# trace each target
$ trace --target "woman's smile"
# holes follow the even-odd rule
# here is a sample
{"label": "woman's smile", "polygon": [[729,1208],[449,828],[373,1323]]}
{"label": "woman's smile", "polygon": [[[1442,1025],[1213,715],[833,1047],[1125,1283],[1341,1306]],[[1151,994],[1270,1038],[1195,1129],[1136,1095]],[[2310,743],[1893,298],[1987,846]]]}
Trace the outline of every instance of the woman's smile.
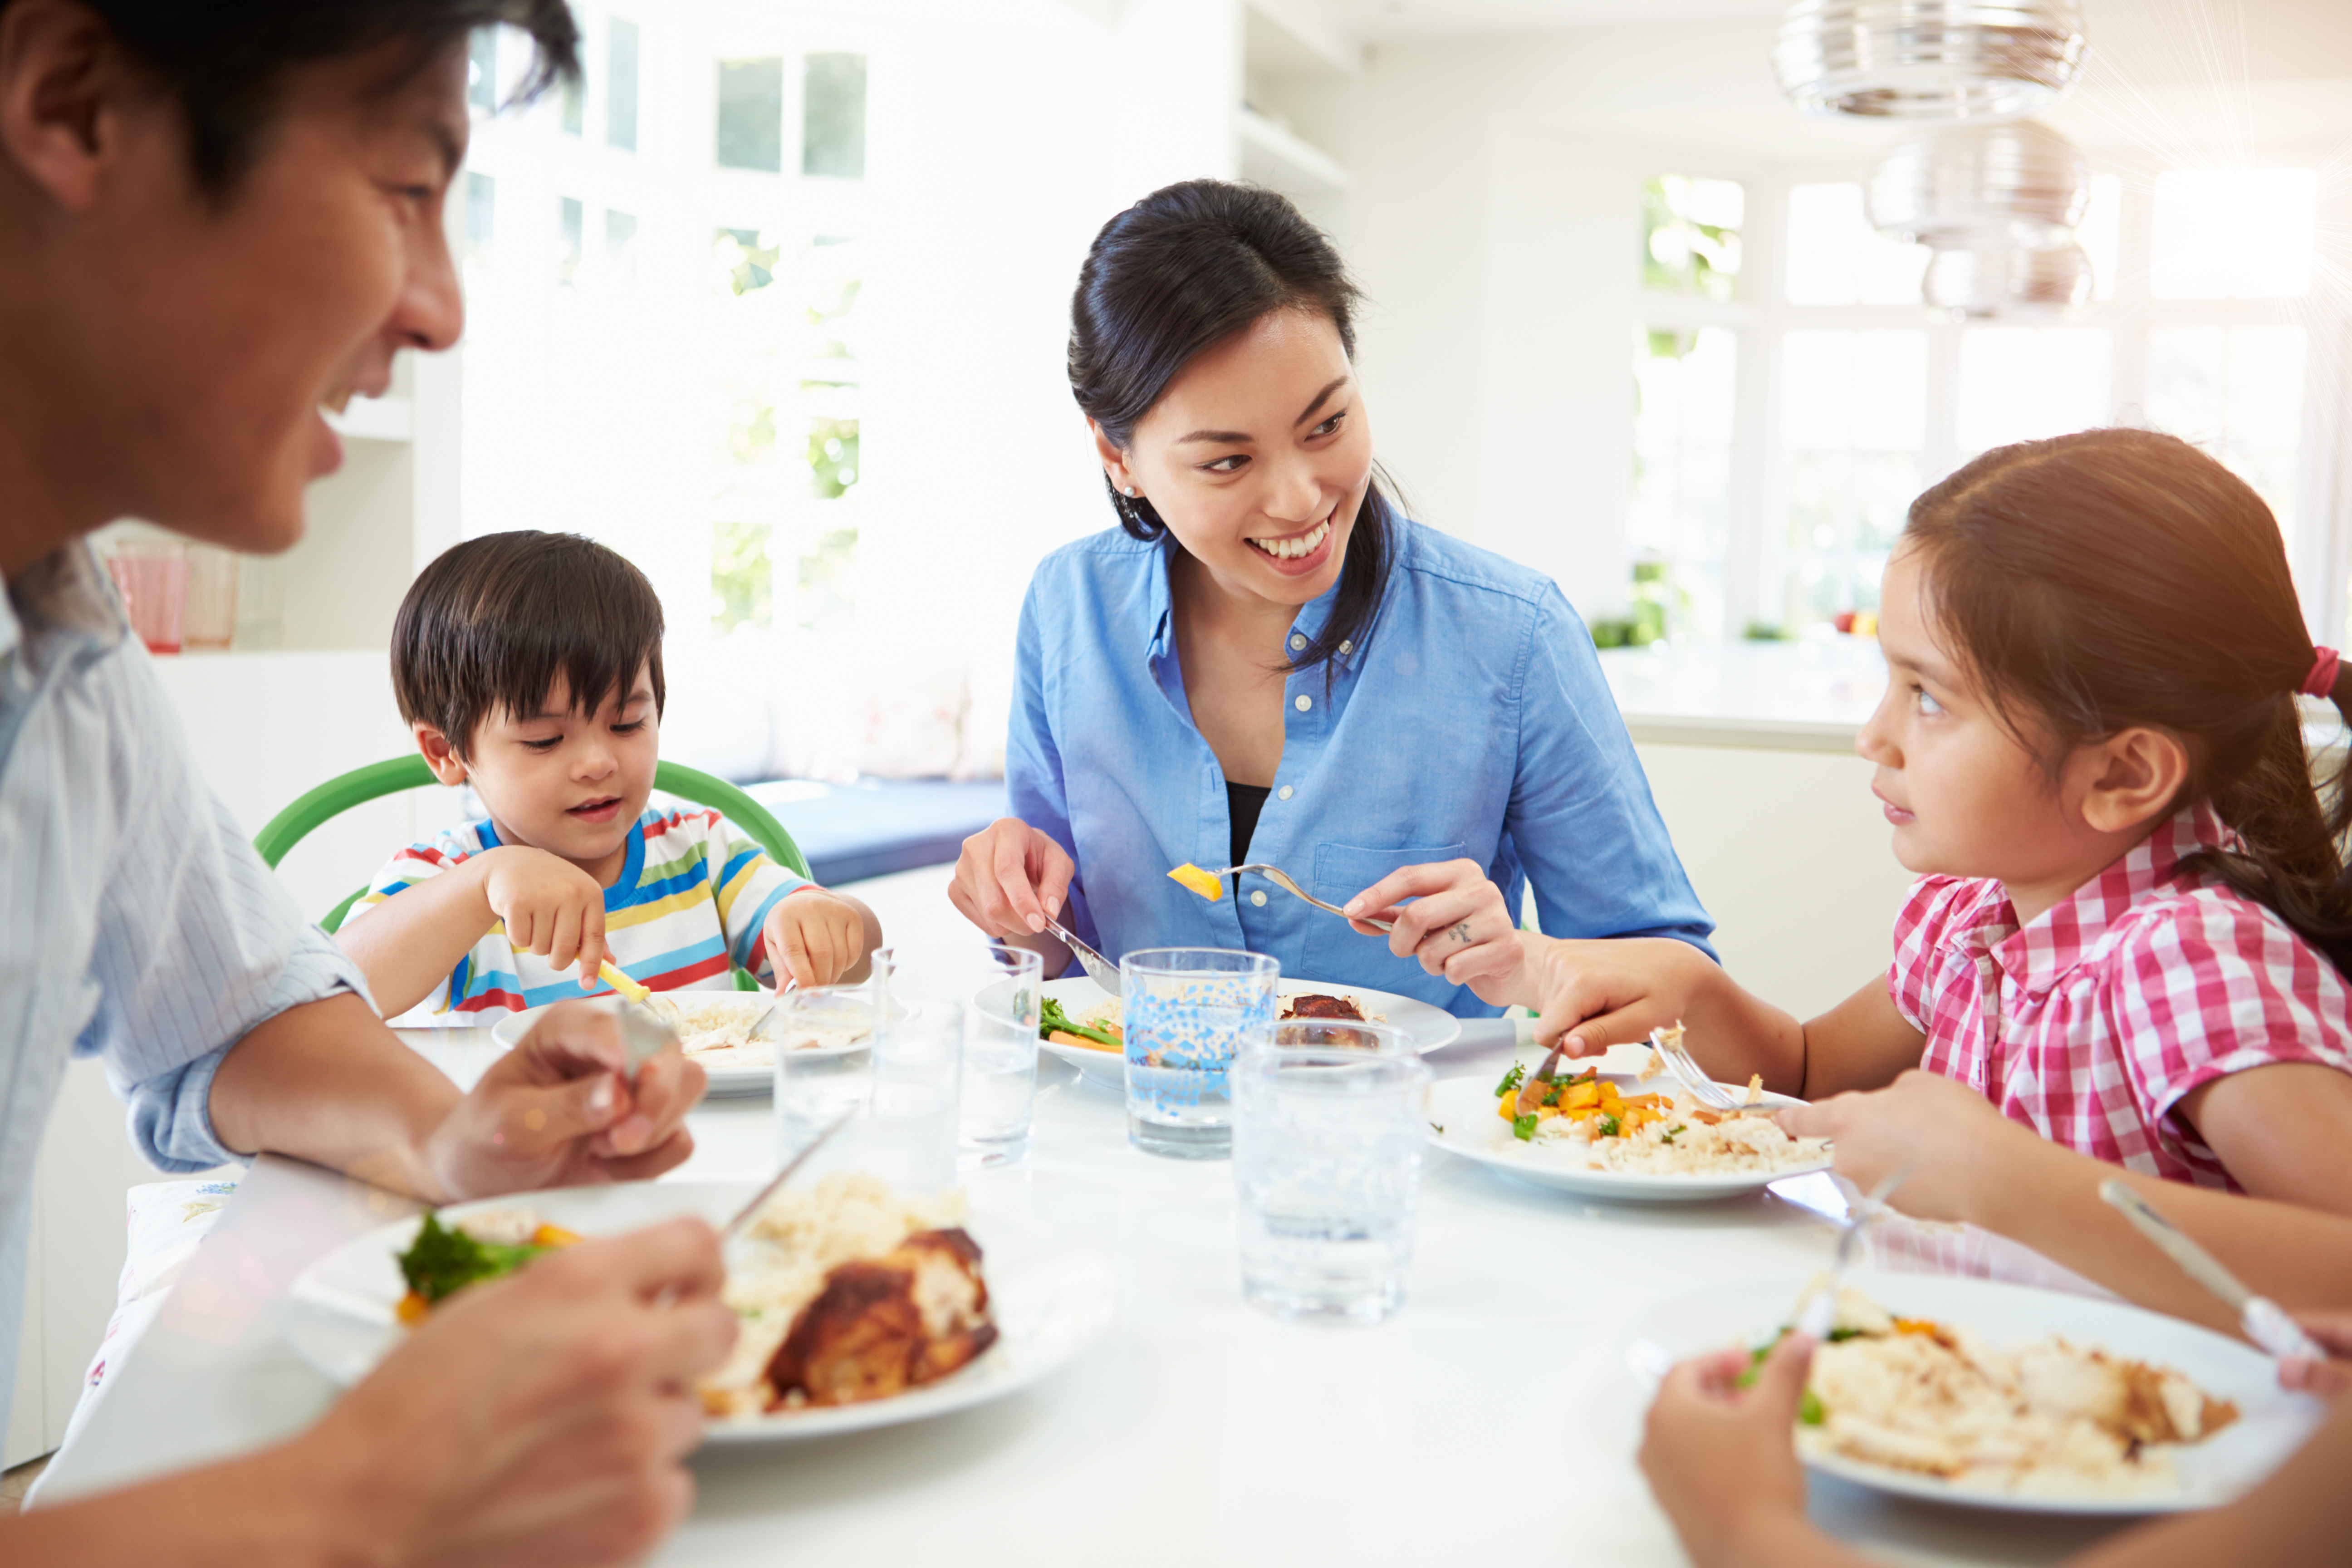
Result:
{"label": "woman's smile", "polygon": [[1334,525],[1335,508],[1304,531],[1288,535],[1248,537],[1247,542],[1285,575],[1306,575],[1322,567],[1329,552],[1330,544],[1337,531]]}

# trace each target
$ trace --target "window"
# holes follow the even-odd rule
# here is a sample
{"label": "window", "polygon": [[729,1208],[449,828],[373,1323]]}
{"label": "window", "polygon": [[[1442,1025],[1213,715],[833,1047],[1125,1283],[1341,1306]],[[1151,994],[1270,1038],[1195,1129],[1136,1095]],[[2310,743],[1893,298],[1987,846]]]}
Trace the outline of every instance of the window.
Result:
{"label": "window", "polygon": [[813,54],[806,58],[803,91],[803,174],[809,175],[862,180],[865,173],[866,62],[863,54]]}
{"label": "window", "polygon": [[1636,572],[1630,641],[1646,641],[1655,635],[1703,638],[1717,635],[1726,614],[1724,580],[1729,533],[1738,337],[1730,329],[1711,326],[1686,332],[1650,330],[1636,332],[1633,361],[1636,406],[1632,507],[1629,521]]}
{"label": "window", "polygon": [[1780,404],[1785,453],[1784,626],[1822,621],[1848,610],[1876,609],[1879,576],[1912,500],[1926,481],[1927,340],[1924,329],[1792,331],[1784,336]]}
{"label": "window", "polygon": [[2073,432],[2110,423],[2114,410],[2110,384],[2111,333],[2102,329],[1979,326],[1966,329],[1961,335],[1955,458],[1962,462],[1994,447]]}
{"label": "window", "polygon": [[467,100],[470,107],[487,111],[495,111],[499,102],[497,75],[499,31],[496,27],[478,27],[469,36],[467,70]]}
{"label": "window", "polygon": [[496,207],[496,180],[491,176],[469,171],[465,180],[464,258],[469,262],[487,267],[491,258]]}
{"label": "window", "polygon": [[1864,304],[1917,305],[1929,253],[1925,247],[1900,244],[1878,235],[1865,218],[1863,188],[1856,182],[1796,185],[1788,197],[1787,302],[1805,307]]}
{"label": "window", "polygon": [[616,17],[611,20],[609,29],[606,103],[608,145],[633,152],[638,148],[638,110],[640,29],[635,23]]}
{"label": "window", "polygon": [[763,58],[728,60],[719,62],[717,145],[717,162],[724,167],[780,173],[782,166],[782,58],[775,56]]}
{"label": "window", "polygon": [[2152,290],[2159,300],[2298,298],[2310,290],[2317,180],[2313,170],[2278,169],[2252,171],[2168,171],[2158,176],[2155,187]]}
{"label": "window", "polygon": [[2291,540],[2295,536],[2306,336],[2299,326],[2190,326],[2158,327],[2149,334],[2146,412],[2149,424],[2198,444],[2220,458],[2261,494]]}
{"label": "window", "polygon": [[604,247],[606,266],[614,277],[624,279],[635,278],[635,251],[638,220],[631,214],[607,209],[604,220]]}
{"label": "window", "polygon": [[1727,301],[1735,295],[1741,259],[1741,236],[1745,192],[1737,182],[1666,174],[1650,181],[1644,191],[1643,212],[1645,233],[1643,280],[1648,289],[1696,294]]}
{"label": "window", "polygon": [[575,282],[583,258],[584,229],[584,205],[579,199],[566,196],[561,199],[559,214],[559,237],[557,258],[557,276],[560,282],[568,285]]}
{"label": "window", "polygon": [[585,93],[583,82],[567,78],[559,87],[559,121],[562,130],[565,134],[576,137],[583,133],[585,112]]}

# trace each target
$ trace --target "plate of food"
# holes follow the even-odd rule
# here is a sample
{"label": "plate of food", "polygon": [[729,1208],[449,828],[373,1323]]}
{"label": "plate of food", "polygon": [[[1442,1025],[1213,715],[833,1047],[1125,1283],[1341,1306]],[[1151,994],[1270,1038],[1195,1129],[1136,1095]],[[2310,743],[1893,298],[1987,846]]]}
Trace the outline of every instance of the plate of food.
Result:
{"label": "plate of food", "polygon": [[[1070,975],[1044,984],[1045,1016],[1041,1020],[1041,1049],[1076,1067],[1088,1079],[1123,1089],[1125,1079],[1121,1003],[1083,975]],[[1424,1056],[1451,1043],[1460,1035],[1460,1020],[1426,1002],[1380,990],[1306,980],[1277,981],[1277,1016],[1283,1018],[1311,1017],[1384,1023],[1403,1030]]]}
{"label": "plate of food", "polygon": [[[771,992],[677,991],[657,993],[657,1003],[675,1010],[681,1046],[688,1057],[703,1066],[708,1079],[707,1095],[719,1099],[772,1093],[775,1052],[780,1047],[822,1056],[847,1055],[868,1048],[871,1037],[871,1016],[866,1009],[845,1004],[835,1017],[786,1017],[782,1010],[761,1022],[777,999]],[[492,1026],[492,1037],[503,1048],[512,1048],[547,1007],[542,1006],[503,1015]]]}
{"label": "plate of food", "polygon": [[[961,1193],[902,1195],[874,1176],[846,1172],[779,1192],[729,1252],[726,1298],[741,1328],[728,1363],[697,1387],[709,1415],[706,1442],[736,1443],[801,1439],[924,1419],[1000,1398],[1056,1370],[1106,1331],[1116,1314],[1116,1282],[1108,1266],[1010,1219],[967,1214]],[[542,1252],[688,1214],[721,1225],[757,1190],[751,1183],[652,1182],[561,1189],[446,1207],[358,1237],[304,1269],[291,1288],[288,1334],[302,1357],[340,1384],[364,1377],[408,1329],[455,1291],[526,1266]]]}
{"label": "plate of food", "polygon": [[[1834,1326],[1815,1355],[1795,1435],[1800,1458],[1812,1470],[1887,1493],[2010,1511],[2131,1515],[2208,1508],[2232,1500],[2270,1474],[2308,1436],[2326,1413],[2321,1402],[2278,1388],[2274,1363],[2238,1340],[2112,1300],[1975,1279],[1854,1270],[1839,1291]],[[1822,1280],[1795,1274],[1709,1290],[1654,1310],[1625,1354],[1642,1377],[1695,1353],[1736,1344],[1760,1357],[1785,1329],[1759,1317],[1759,1303],[1782,1302],[1785,1321]]]}
{"label": "plate of food", "polygon": [[[1783,1176],[1828,1168],[1833,1161],[1825,1140],[1792,1138],[1768,1115],[1717,1112],[1701,1106],[1654,1062],[1638,1074],[1607,1073],[1562,1064],[1549,1079],[1530,1077],[1528,1064],[1518,1063],[1500,1079],[1453,1079],[1433,1085],[1428,1099],[1428,1139],[1441,1149],[1482,1163],[1514,1180],[1582,1195],[1643,1202],[1695,1202],[1747,1194]],[[1724,1087],[1735,1098],[1763,1107],[1800,1103],[1751,1084]]]}

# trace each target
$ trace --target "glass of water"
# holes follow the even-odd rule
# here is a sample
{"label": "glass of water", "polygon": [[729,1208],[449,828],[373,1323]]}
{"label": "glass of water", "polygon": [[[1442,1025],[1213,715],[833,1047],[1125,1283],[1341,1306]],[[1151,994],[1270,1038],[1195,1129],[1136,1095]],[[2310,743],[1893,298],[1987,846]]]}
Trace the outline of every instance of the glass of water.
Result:
{"label": "glass of water", "polygon": [[1261,1029],[1233,1069],[1234,1112],[1233,1149],[1238,1201],[1242,1287],[1245,1301],[1282,1318],[1328,1317],[1377,1323],[1402,1305],[1421,1169],[1425,1092],[1433,1076],[1416,1054],[1274,1043],[1271,1029]]}
{"label": "glass of water", "polygon": [[1029,1152],[1037,1071],[1043,960],[1037,952],[1003,941],[983,942],[980,982],[966,1009],[960,1118],[960,1162],[968,1166],[992,1166],[1017,1162]]}
{"label": "glass of water", "polygon": [[[795,1157],[846,1110],[865,1108],[871,1095],[875,1022],[880,1004],[876,984],[871,983],[788,990],[777,996],[775,1016],[764,1032],[775,1042],[774,1092],[780,1163]],[[827,1167],[839,1163],[832,1157],[848,1135],[846,1130],[827,1151]]]}
{"label": "glass of water", "polygon": [[1147,1152],[1178,1158],[1217,1159],[1230,1154],[1232,1129],[1229,1073],[1244,1032],[1274,1020],[1279,964],[1272,957],[1236,950],[1165,947],[1129,952],[1121,962],[1122,1020],[1130,1142]]}
{"label": "glass of water", "polygon": [[872,1090],[865,1116],[849,1131],[856,1135],[855,1154],[859,1168],[879,1176],[903,1191],[925,1192],[952,1186],[956,1173],[966,1008],[956,1002],[906,1003],[877,1029],[872,1052]]}
{"label": "glass of water", "polygon": [[1354,1050],[1369,1054],[1418,1058],[1418,1051],[1409,1032],[1388,1024],[1318,1018],[1280,1019],[1253,1030],[1241,1042],[1244,1054],[1265,1048]]}

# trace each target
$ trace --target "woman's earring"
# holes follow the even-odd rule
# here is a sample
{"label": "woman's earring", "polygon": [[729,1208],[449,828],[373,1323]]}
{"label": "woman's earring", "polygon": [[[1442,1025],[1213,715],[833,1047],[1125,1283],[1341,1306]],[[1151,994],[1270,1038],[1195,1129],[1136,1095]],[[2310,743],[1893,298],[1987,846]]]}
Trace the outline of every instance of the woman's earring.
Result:
{"label": "woman's earring", "polygon": [[1131,500],[1136,497],[1138,492],[1133,486],[1123,487],[1121,493]]}

